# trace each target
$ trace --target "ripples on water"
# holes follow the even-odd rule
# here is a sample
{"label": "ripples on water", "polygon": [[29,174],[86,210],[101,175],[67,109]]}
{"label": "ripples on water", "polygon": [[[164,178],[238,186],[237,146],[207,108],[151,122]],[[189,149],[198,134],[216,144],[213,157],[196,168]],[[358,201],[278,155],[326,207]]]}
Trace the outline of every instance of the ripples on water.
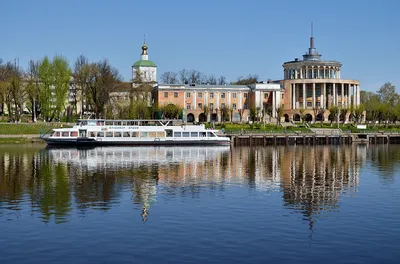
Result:
{"label": "ripples on water", "polygon": [[213,147],[108,147],[89,149],[43,149],[36,147],[25,147],[21,149],[0,147],[0,245],[0,263],[40,263],[53,261],[59,263],[120,263],[135,260],[142,262],[232,263],[287,262],[395,263],[400,255],[397,244],[400,238],[399,205],[400,192],[398,183],[400,148],[392,145],[360,146],[288,146],[247,148]]}

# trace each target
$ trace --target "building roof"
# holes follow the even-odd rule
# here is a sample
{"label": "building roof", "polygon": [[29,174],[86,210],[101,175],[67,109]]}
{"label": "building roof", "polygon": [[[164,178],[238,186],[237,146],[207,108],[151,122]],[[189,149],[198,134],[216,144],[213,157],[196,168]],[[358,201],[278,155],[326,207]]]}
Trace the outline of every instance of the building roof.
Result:
{"label": "building roof", "polygon": [[155,63],[149,60],[138,60],[140,61],[136,61],[133,65],[133,67],[157,67]]}

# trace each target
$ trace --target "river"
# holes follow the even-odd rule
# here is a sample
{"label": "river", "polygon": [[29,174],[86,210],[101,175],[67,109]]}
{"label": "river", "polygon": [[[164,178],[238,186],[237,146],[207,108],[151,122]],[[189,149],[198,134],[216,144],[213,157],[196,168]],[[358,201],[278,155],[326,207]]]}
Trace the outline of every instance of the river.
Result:
{"label": "river", "polygon": [[398,263],[400,258],[400,183],[400,145],[388,145],[239,147],[107,147],[88,149],[57,149],[34,145],[0,145],[0,263],[219,263]]}

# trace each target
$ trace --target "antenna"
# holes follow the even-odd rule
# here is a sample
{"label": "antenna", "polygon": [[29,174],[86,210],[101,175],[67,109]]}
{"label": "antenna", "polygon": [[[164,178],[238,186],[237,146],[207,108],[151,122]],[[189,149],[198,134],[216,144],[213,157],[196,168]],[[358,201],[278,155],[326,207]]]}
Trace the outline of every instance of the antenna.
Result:
{"label": "antenna", "polygon": [[313,37],[313,22],[311,22],[311,37]]}

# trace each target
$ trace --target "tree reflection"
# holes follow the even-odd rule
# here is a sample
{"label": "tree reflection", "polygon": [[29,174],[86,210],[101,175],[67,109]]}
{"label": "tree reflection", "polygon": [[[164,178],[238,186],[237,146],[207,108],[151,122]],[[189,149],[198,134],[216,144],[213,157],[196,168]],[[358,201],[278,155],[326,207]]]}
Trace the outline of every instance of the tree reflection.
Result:
{"label": "tree reflection", "polygon": [[0,217],[29,208],[31,215],[39,215],[43,222],[65,223],[74,210],[84,216],[91,210],[99,210],[108,213],[118,203],[122,202],[122,195],[127,192],[132,196],[132,202],[143,222],[150,220],[150,213],[159,196],[165,199],[177,199],[177,197],[200,198],[203,193],[224,193],[231,183],[257,191],[281,191],[285,207],[296,212],[304,219],[308,221],[311,229],[324,212],[337,210],[341,193],[354,193],[358,185],[360,168],[369,158],[371,166],[381,168],[379,176],[387,183],[393,182],[400,154],[400,148],[396,146],[381,146],[294,146],[221,148],[203,147],[177,148],[172,147],[166,148],[161,147],[74,149],[58,149],[30,150],[7,149],[0,154]]}

